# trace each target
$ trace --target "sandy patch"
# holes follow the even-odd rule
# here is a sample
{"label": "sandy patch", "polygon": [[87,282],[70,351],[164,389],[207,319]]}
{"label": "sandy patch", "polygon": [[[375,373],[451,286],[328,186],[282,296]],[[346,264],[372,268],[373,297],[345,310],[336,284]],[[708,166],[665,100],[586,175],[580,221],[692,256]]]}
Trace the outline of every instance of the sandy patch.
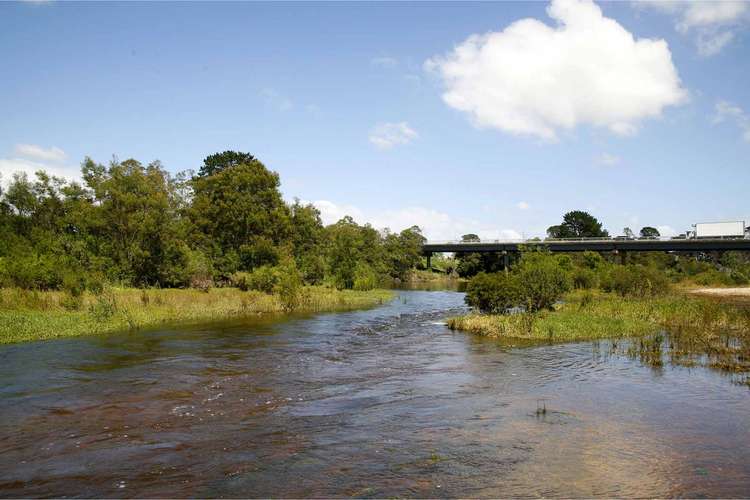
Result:
{"label": "sandy patch", "polygon": [[750,297],[750,287],[738,287],[734,288],[703,288],[699,289],[691,290],[691,293],[704,295],[721,296],[735,296]]}

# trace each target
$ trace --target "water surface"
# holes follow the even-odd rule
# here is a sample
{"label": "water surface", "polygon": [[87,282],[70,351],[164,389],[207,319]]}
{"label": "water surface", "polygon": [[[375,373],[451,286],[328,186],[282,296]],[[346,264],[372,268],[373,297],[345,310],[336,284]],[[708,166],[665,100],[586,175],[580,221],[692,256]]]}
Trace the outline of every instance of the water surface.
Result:
{"label": "water surface", "polygon": [[463,310],[463,295],[456,292],[401,291],[394,302],[372,310],[278,319],[260,319],[156,331],[2,346],[0,355],[0,496],[158,497],[215,496],[237,497],[406,496],[748,496],[750,485],[750,390],[704,368],[666,367],[653,370],[625,357],[604,356],[608,348],[590,343],[560,344],[517,349],[447,329],[440,321]]}

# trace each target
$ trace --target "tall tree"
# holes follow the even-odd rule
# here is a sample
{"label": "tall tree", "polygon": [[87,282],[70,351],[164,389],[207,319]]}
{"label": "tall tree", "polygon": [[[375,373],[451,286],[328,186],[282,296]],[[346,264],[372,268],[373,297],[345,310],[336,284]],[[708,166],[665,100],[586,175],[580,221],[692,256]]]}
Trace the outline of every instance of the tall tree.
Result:
{"label": "tall tree", "polygon": [[640,231],[640,236],[643,238],[659,238],[660,236],[660,232],[655,228],[654,227],[646,226],[647,227],[643,227]]}
{"label": "tall tree", "polygon": [[243,164],[252,164],[256,159],[252,154],[233,151],[225,151],[223,152],[210,155],[205,158],[203,164],[200,169],[198,175],[200,177],[204,177],[216,174],[228,168]]}
{"label": "tall tree", "polygon": [[278,174],[267,169],[260,161],[254,159],[250,162],[227,166],[210,175],[196,177],[193,181],[193,198],[189,213],[199,234],[200,246],[211,248],[211,252],[224,260],[220,267],[230,274],[239,268],[250,269],[266,264],[277,264],[279,257],[279,245],[287,240],[290,233],[290,212],[279,191],[280,182]]}
{"label": "tall tree", "polygon": [[554,226],[550,226],[547,231],[548,237],[553,238],[570,238],[593,237],[608,237],[609,233],[603,229],[602,223],[588,213],[583,211],[572,211],[564,214],[562,224]]}

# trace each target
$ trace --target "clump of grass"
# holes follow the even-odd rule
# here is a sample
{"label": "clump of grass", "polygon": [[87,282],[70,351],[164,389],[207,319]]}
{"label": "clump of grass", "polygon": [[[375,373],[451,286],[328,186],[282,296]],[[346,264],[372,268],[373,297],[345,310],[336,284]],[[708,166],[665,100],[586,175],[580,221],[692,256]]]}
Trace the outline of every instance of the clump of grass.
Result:
{"label": "clump of grass", "polygon": [[535,342],[561,342],[602,339],[617,339],[625,337],[637,339],[627,344],[626,354],[651,366],[661,366],[667,359],[674,363],[689,365],[702,362],[713,368],[732,373],[750,373],[750,308],[715,299],[673,294],[657,297],[623,297],[609,293],[579,291],[568,294],[564,303],[557,306],[555,311],[544,311],[534,314],[487,315],[475,313],[449,319],[448,326],[453,329],[466,331],[493,338],[525,340]]}
{"label": "clump of grass", "polygon": [[[280,296],[254,291],[243,292],[235,288],[214,288],[207,291],[188,289],[158,289],[148,290],[113,288],[106,288],[97,294],[86,292],[73,299],[68,292],[49,291],[45,292],[14,289],[0,289],[0,344],[53,338],[107,333],[124,330],[137,330],[167,323],[207,321],[269,313],[288,312],[288,304]],[[302,288],[294,311],[312,312],[369,307],[393,298],[392,292],[385,290],[358,291],[340,290],[320,286]]]}

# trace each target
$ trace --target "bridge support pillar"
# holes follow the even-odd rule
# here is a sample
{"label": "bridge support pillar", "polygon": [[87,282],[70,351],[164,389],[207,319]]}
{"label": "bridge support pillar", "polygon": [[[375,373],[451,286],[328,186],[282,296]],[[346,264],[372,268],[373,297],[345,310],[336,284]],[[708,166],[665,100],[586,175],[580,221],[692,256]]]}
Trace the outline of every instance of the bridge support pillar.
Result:
{"label": "bridge support pillar", "polygon": [[626,265],[627,261],[627,252],[625,251],[621,251],[619,252],[620,256],[620,261],[621,265]]}
{"label": "bridge support pillar", "polygon": [[427,252],[426,257],[426,267],[429,272],[431,269],[431,252]]}
{"label": "bridge support pillar", "polygon": [[508,253],[505,249],[502,253],[503,257],[503,268],[505,273],[509,272],[508,271],[509,265],[509,257]]}

